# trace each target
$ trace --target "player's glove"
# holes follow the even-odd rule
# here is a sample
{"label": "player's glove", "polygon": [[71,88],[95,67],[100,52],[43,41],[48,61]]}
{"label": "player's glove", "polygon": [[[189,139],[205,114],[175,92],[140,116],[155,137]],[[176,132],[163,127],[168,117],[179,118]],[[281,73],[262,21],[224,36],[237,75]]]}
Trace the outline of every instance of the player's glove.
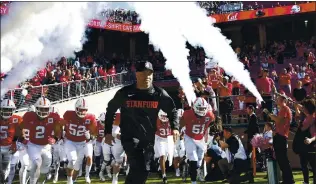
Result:
{"label": "player's glove", "polygon": [[48,138],[48,143],[51,145],[55,144],[56,142],[55,138],[51,137]]}
{"label": "player's glove", "polygon": [[84,134],[87,140],[88,138],[88,141],[91,137],[89,130],[88,132],[87,130]]}

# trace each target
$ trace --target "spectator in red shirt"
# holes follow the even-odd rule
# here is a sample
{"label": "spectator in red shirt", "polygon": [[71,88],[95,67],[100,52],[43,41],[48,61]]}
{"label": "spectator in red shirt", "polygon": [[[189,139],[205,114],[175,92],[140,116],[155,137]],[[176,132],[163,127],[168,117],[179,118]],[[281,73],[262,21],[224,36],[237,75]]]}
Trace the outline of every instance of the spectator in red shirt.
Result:
{"label": "spectator in red shirt", "polygon": [[291,92],[291,75],[287,72],[288,71],[284,68],[282,73],[279,76],[279,85],[280,87],[286,94],[287,95],[289,96]]}
{"label": "spectator in red shirt", "polygon": [[232,120],[232,111],[234,106],[232,100],[230,96],[232,95],[232,89],[233,87],[231,83],[229,83],[229,78],[226,76],[222,78],[223,82],[219,82],[218,92],[220,97],[219,102],[219,111],[222,117],[222,122],[228,124],[230,124]]}
{"label": "spectator in red shirt", "polygon": [[292,113],[290,109],[286,104],[287,100],[285,96],[279,95],[277,101],[277,106],[278,104],[279,111],[277,115],[272,114],[266,109],[264,109],[265,113],[267,113],[270,118],[275,122],[275,134],[273,138],[273,145],[277,162],[282,172],[283,183],[290,184],[294,184],[295,182],[293,176],[292,171],[288,157],[287,149],[287,145],[288,141],[287,141],[290,129],[290,125],[292,118]]}
{"label": "spectator in red shirt", "polygon": [[[257,79],[256,84],[256,86],[258,90],[261,94],[264,101],[262,103],[262,108],[266,108],[267,109],[271,112],[273,107],[272,94],[270,94],[274,91],[276,91],[275,85],[272,79],[268,77],[269,71],[266,69],[265,68],[262,72],[262,77]],[[263,115],[264,121],[267,121],[268,119],[267,115],[264,113]]]}
{"label": "spectator in red shirt", "polygon": [[106,76],[106,72],[104,71],[102,66],[100,66],[99,65],[98,70],[99,75],[103,77],[104,76]]}
{"label": "spectator in red shirt", "polygon": [[59,81],[60,83],[67,82],[68,82],[68,77],[66,76],[66,72],[64,71],[62,71],[62,73],[60,77],[59,76]]}
{"label": "spectator in red shirt", "polygon": [[111,75],[115,75],[116,73],[115,65],[110,66],[112,67],[107,71],[107,74]]}
{"label": "spectator in red shirt", "polygon": [[108,77],[108,85],[109,87],[113,87],[114,85],[114,76],[112,76],[116,74],[115,64],[114,66],[113,63],[111,67],[107,72],[107,74],[111,76]]}
{"label": "spectator in red shirt", "polygon": [[34,86],[40,86],[42,81],[41,80],[41,79],[38,74],[32,79],[31,83],[33,87]]}
{"label": "spectator in red shirt", "polygon": [[308,63],[311,68],[314,68],[314,63],[316,62],[316,58],[314,54],[311,52],[310,52],[308,56],[308,60],[307,58]]}

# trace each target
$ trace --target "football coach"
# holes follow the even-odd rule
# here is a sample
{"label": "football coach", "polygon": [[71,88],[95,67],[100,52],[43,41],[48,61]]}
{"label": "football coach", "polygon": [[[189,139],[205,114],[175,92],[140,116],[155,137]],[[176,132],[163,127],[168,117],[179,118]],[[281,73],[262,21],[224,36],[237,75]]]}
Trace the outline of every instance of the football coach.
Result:
{"label": "football coach", "polygon": [[158,113],[160,109],[167,113],[174,138],[175,141],[179,134],[179,120],[174,102],[165,90],[153,85],[153,66],[149,61],[136,63],[136,83],[121,88],[109,102],[106,110],[105,131],[105,143],[110,145],[114,139],[112,136],[112,125],[114,121],[116,111],[120,108],[121,118],[120,122],[121,138],[121,142],[127,156],[130,165],[130,169],[125,181],[125,184],[145,184],[149,174],[151,162],[154,160],[154,143]]}

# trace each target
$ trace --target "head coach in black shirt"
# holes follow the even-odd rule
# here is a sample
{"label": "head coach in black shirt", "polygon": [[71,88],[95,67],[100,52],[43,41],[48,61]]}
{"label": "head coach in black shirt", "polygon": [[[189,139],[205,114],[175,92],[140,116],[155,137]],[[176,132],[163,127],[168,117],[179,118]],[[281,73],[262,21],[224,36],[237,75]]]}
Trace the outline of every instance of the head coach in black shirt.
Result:
{"label": "head coach in black shirt", "polygon": [[130,170],[127,177],[126,176],[125,184],[145,184],[150,170],[150,163],[153,159],[154,155],[154,149],[153,149],[155,137],[157,116],[160,109],[167,113],[173,133],[175,139],[179,134],[179,121],[175,105],[171,97],[168,95],[166,91],[153,85],[153,68],[151,62],[141,62],[136,65],[136,83],[124,87],[117,91],[113,99],[109,101],[106,113],[105,128],[106,137],[105,138],[105,143],[110,144],[113,139],[112,134],[112,125],[115,118],[115,114],[118,109],[120,109],[121,115],[120,125],[121,135],[121,142],[127,155],[130,166]]}

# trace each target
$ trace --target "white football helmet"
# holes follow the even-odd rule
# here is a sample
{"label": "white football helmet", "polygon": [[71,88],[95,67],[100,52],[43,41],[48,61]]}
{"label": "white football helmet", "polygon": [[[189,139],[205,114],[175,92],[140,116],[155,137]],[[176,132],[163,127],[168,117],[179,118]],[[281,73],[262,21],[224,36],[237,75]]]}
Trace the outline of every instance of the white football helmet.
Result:
{"label": "white football helmet", "polygon": [[50,114],[51,113],[54,113],[59,114],[59,110],[55,107],[51,106],[49,109]]}
{"label": "white football helmet", "polygon": [[208,102],[203,98],[202,97],[198,97],[194,102],[193,105],[193,109],[196,115],[203,117],[205,116],[208,110],[209,106]]}
{"label": "white football helmet", "polygon": [[36,102],[34,106],[35,106],[35,111],[37,115],[41,118],[45,118],[50,114],[49,110],[51,105],[51,103],[47,98],[43,96],[44,97],[40,97]]}
{"label": "white football helmet", "polygon": [[158,114],[158,118],[163,122],[168,122],[169,120],[167,116],[167,113],[166,113],[160,109],[160,110]]}
{"label": "white football helmet", "polygon": [[75,104],[75,108],[76,114],[79,116],[77,117],[84,118],[88,110],[88,106],[87,101],[83,98],[81,98],[77,100]]}
{"label": "white football helmet", "polygon": [[14,110],[15,112],[16,107],[13,101],[9,99],[4,99],[3,101],[2,99],[1,106],[0,114],[3,119],[10,119],[8,118],[12,117]]}
{"label": "white football helmet", "polygon": [[106,113],[104,112],[100,114],[98,118],[98,120],[102,123],[100,124],[104,125],[106,116]]}

